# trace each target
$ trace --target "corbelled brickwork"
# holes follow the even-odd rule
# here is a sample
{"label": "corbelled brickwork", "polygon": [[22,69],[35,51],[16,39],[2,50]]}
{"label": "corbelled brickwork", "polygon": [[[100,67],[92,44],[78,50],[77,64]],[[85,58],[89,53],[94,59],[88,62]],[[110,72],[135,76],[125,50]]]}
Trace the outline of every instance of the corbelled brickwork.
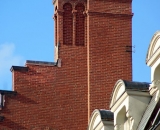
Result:
{"label": "corbelled brickwork", "polygon": [[54,63],[50,62],[45,62],[27,61],[25,67],[19,67],[13,66],[11,70],[13,75],[13,85],[14,91],[18,91],[16,96],[6,96],[5,106],[1,112],[1,113],[5,118],[3,122],[0,122],[0,128],[3,129],[19,130],[23,129],[44,130],[86,130],[91,112],[95,109],[108,109],[111,93],[115,83],[119,79],[132,80],[132,54],[131,50],[132,40],[132,19],[131,0],[86,0],[54,0],[55,9],[55,13],[54,17],[55,21],[55,29],[56,61],[58,58],[58,62]]}

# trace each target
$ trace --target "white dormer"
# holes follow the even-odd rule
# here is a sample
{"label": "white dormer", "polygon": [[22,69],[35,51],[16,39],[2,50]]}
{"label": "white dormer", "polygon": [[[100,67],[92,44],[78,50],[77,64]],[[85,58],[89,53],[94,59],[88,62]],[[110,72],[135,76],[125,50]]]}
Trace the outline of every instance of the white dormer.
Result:
{"label": "white dormer", "polygon": [[122,80],[118,80],[116,84],[115,85],[112,95],[110,106],[111,111],[114,113],[114,130],[136,130],[141,120],[142,116],[146,109],[151,98],[151,97],[148,90],[149,90],[149,84],[147,83],[137,82],[133,82]]}

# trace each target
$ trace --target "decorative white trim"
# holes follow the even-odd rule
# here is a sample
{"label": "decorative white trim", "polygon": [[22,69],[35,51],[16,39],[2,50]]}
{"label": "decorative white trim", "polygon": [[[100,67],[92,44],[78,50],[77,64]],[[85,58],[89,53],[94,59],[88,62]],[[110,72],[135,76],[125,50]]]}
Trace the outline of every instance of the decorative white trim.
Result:
{"label": "decorative white trim", "polygon": [[149,87],[150,91],[149,92],[152,97],[156,92],[158,90],[157,87],[151,87],[150,89]]}
{"label": "decorative white trim", "polygon": [[[117,100],[122,96],[125,91],[125,85],[123,81],[124,80],[118,80],[115,85],[113,91],[112,97],[110,105],[110,108],[114,105]],[[121,88],[121,92],[120,90]]]}
{"label": "decorative white trim", "polygon": [[152,38],[148,49],[146,60],[146,62],[148,66],[152,66],[152,65],[160,54],[160,46],[158,47],[155,45],[159,42],[157,41],[160,40],[160,31],[157,31]]}
{"label": "decorative white trim", "polygon": [[150,94],[146,92],[138,91],[133,91],[131,90],[127,91],[126,89],[126,91],[128,95],[137,96],[141,96],[146,97],[150,96]]}
{"label": "decorative white trim", "polygon": [[133,130],[134,121],[133,117],[131,117],[129,118],[130,122],[130,130]]}
{"label": "decorative white trim", "polygon": [[115,104],[112,104],[114,105],[110,107],[111,111],[114,112],[118,109],[116,108],[120,108],[119,107],[124,101],[128,96],[129,95],[125,92]]}
{"label": "decorative white trim", "polygon": [[153,111],[158,101],[155,101],[156,95],[155,91],[151,100],[144,113],[138,126],[137,130],[144,130],[145,126],[146,126],[149,119],[152,114]]}
{"label": "decorative white trim", "polygon": [[91,116],[90,121],[88,126],[88,130],[105,130],[105,129],[109,130],[113,130],[114,128],[114,124],[113,120],[103,120],[101,116],[100,110],[96,109],[97,110],[94,110]]}
{"label": "decorative white trim", "polygon": [[152,65],[153,67],[153,65],[160,57],[159,58],[160,54],[160,48],[158,48],[158,49],[151,57],[147,62],[147,65],[151,67]]}
{"label": "decorative white trim", "polygon": [[159,98],[159,90],[158,90],[155,97],[155,101],[158,102]]}
{"label": "decorative white trim", "polygon": [[[93,116],[92,114],[89,125],[88,130],[93,130],[94,124],[96,120],[97,117],[100,116],[98,110],[96,110],[93,112]],[[99,124],[101,122],[96,123]]]}

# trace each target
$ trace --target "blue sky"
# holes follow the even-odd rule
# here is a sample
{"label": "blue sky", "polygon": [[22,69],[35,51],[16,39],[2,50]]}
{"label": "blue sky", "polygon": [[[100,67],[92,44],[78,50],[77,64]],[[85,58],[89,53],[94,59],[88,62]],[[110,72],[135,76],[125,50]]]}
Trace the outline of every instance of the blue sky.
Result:
{"label": "blue sky", "polygon": [[[41,1],[33,0],[0,0],[0,89],[7,89],[7,90],[11,89],[12,84],[11,80],[12,80],[10,69],[12,65],[18,65],[22,66],[25,64],[25,60],[54,61],[54,20],[52,19],[54,7],[52,4],[52,0],[39,0]],[[134,16],[133,15],[132,38],[132,43],[134,47],[135,45],[133,56],[133,81],[141,81],[150,82],[150,68],[146,66],[145,61],[148,46],[153,35],[157,30],[160,30],[160,23],[159,25],[160,17],[160,13],[159,9],[160,1],[158,0],[133,0],[133,4],[132,4]]]}

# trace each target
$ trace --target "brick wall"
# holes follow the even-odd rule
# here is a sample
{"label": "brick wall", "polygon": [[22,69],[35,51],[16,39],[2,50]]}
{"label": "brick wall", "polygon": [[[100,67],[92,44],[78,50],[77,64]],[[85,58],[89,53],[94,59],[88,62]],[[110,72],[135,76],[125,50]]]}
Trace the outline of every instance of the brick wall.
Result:
{"label": "brick wall", "polygon": [[110,98],[112,93],[112,90],[116,81],[120,79],[132,80],[132,52],[127,52],[128,48],[125,46],[132,46],[132,23],[131,1],[120,2],[122,1],[101,1],[89,0],[88,23],[88,51],[89,58],[88,59],[89,83],[89,90],[90,98],[89,96],[90,103],[90,107],[89,116],[95,108],[109,109]]}
{"label": "brick wall", "polygon": [[[5,106],[1,113],[5,118],[4,122],[0,122],[0,129],[9,129],[13,130],[22,129],[45,130],[49,129],[56,130],[75,130],[73,129],[82,130],[87,129],[87,126],[90,115],[94,109],[108,109],[112,90],[116,81],[121,78],[121,79],[132,80],[132,52],[127,52],[128,48],[127,46],[131,46],[132,40],[132,23],[131,0],[122,0],[124,1],[112,0],[100,1],[94,0],[82,1],[71,0],[67,1],[63,0],[56,0],[54,4],[56,9],[55,13],[56,29],[56,40],[59,45],[57,57],[62,60],[61,67],[57,67],[56,63],[45,62],[27,61],[25,67],[12,67],[14,90],[17,91],[17,96],[7,97],[6,95],[6,101]],[[67,6],[64,5],[68,2]]]}

